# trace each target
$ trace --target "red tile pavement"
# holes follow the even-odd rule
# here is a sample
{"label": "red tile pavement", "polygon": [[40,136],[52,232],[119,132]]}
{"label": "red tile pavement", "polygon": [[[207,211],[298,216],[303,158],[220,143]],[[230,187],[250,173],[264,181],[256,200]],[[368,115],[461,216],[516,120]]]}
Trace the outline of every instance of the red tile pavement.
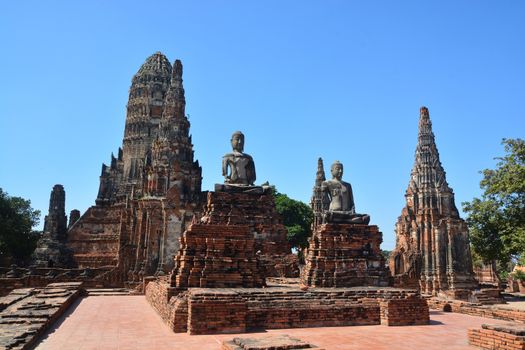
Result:
{"label": "red tile pavement", "polygon": [[[234,335],[230,334],[193,336],[172,333],[142,296],[93,296],[79,300],[57,323],[43,338],[35,349],[87,350],[96,349],[135,350],[160,349],[195,350],[220,349],[220,341],[232,339]],[[467,327],[478,327],[483,323],[495,323],[499,321],[453,313],[431,312],[431,325],[399,327],[373,326],[335,327],[270,330],[258,333],[252,333],[251,336],[262,336],[274,334],[287,334],[301,339],[326,349],[365,349],[369,350],[392,349],[475,349],[467,345]]]}

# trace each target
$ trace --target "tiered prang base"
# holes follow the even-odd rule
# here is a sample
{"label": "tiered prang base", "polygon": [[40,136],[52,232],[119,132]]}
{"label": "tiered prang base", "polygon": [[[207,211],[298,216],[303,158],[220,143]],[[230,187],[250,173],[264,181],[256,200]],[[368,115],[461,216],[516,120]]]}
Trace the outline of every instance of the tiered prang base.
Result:
{"label": "tiered prang base", "polygon": [[284,286],[264,288],[192,288],[182,292],[170,287],[168,281],[156,280],[149,283],[146,288],[146,297],[149,302],[174,332],[187,332],[191,334],[235,333],[261,329],[271,329],[360,325],[421,325],[429,323],[429,312],[427,302],[417,291],[391,288],[364,287],[348,288],[311,288],[307,291],[303,291],[297,286]]}
{"label": "tiered prang base", "polygon": [[390,277],[380,250],[380,245],[382,241],[382,234],[375,225],[355,224],[323,224],[316,229],[309,241],[310,245],[306,257],[306,265],[301,274],[301,280],[304,285],[316,287],[342,287],[365,286],[389,286]]}

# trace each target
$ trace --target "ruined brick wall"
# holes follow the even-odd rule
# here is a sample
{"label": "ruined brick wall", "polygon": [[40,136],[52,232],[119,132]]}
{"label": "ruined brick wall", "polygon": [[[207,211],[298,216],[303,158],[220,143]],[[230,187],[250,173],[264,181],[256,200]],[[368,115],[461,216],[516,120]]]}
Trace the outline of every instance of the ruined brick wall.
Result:
{"label": "ruined brick wall", "polygon": [[266,328],[273,329],[312,327],[346,326],[357,325],[377,325],[380,321],[380,308],[377,302],[373,303],[365,303],[341,305],[321,305],[317,304],[312,300],[305,301],[295,300],[293,304],[289,301],[283,300],[276,300],[267,305],[264,300],[256,304],[253,300],[249,304],[249,311],[247,314],[247,323],[250,329]]}
{"label": "ruined brick wall", "polygon": [[188,302],[188,334],[234,333],[242,333],[246,331],[247,327],[246,321],[247,305],[246,300],[234,292],[216,292],[212,289],[202,290],[190,294]]}
{"label": "ruined brick wall", "polygon": [[16,276],[6,277],[4,273],[0,273],[0,296],[6,295],[16,288],[33,288],[44,287],[51,283],[80,282],[86,288],[104,288],[121,287],[122,285],[118,272],[111,268],[90,269],[87,271],[83,269],[47,268],[30,268],[32,269],[17,268],[17,272]]}
{"label": "ruined brick wall", "polygon": [[449,301],[435,298],[431,298],[427,300],[428,302],[429,308],[449,312],[453,312],[486,318],[490,318],[525,323],[525,310],[504,308],[495,306],[483,306],[461,301]]}
{"label": "ruined brick wall", "polygon": [[429,323],[430,318],[429,313],[429,308],[426,300],[418,297],[413,296],[403,299],[397,299],[383,300],[379,302],[381,313],[381,324],[389,326],[425,325]]}
{"label": "ruined brick wall", "polygon": [[146,285],[145,290],[145,295],[146,299],[150,304],[157,312],[165,322],[168,322],[170,314],[169,307],[169,300],[171,296],[169,294],[169,283],[165,282],[158,281],[152,281]]}
{"label": "ruined brick wall", "polygon": [[179,291],[177,295],[173,295],[173,291],[172,291],[168,281],[164,279],[159,279],[148,283],[145,289],[145,293],[146,299],[150,304],[154,308],[171,330],[177,333],[183,332],[187,332],[188,328],[188,297],[187,293]]}
{"label": "ruined brick wall", "polygon": [[471,328],[468,331],[468,341],[470,345],[486,349],[511,350],[525,350],[525,336],[502,332],[491,329],[479,328],[481,329]]}

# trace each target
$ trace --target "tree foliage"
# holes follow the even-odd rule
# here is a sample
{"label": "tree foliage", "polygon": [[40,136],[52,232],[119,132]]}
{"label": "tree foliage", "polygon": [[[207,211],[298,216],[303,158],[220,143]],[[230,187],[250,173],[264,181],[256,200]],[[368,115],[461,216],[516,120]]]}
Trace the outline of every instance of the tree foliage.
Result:
{"label": "tree foliage", "polygon": [[525,141],[521,139],[503,139],[502,143],[506,154],[502,157],[496,158],[498,162],[495,169],[486,169],[482,171],[483,177],[480,183],[483,193],[481,198],[475,198],[470,202],[463,203],[463,210],[468,213],[467,222],[470,228],[472,245],[476,253],[480,255],[484,261],[498,260],[504,263],[508,262],[511,257],[517,257],[525,253]]}
{"label": "tree foliage", "polygon": [[306,248],[308,245],[308,239],[311,233],[311,226],[313,218],[313,213],[310,207],[306,203],[289,198],[286,194],[280,193],[274,188],[273,192],[275,200],[277,213],[278,212],[283,220],[283,223],[288,230],[288,234],[287,239],[293,247],[299,249]]}
{"label": "tree foliage", "polygon": [[40,211],[32,209],[30,201],[19,197],[11,197],[0,188],[0,261],[4,261],[11,259],[20,264],[30,257],[36,246],[36,243],[39,237],[39,233],[32,231],[32,228],[39,223]]}
{"label": "tree foliage", "polygon": [[382,254],[386,262],[388,263],[390,256],[392,252],[391,250],[381,250],[381,254]]}

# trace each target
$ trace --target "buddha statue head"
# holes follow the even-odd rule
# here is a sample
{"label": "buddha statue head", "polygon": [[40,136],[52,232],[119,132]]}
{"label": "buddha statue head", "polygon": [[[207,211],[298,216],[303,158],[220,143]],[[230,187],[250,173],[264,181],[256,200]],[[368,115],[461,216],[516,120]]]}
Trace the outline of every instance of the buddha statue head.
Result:
{"label": "buddha statue head", "polygon": [[240,153],[243,153],[244,149],[244,134],[240,131],[236,131],[232,134],[231,141],[232,150]]}

